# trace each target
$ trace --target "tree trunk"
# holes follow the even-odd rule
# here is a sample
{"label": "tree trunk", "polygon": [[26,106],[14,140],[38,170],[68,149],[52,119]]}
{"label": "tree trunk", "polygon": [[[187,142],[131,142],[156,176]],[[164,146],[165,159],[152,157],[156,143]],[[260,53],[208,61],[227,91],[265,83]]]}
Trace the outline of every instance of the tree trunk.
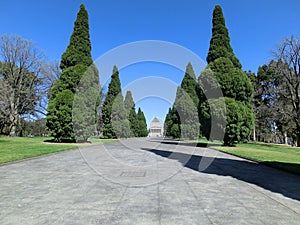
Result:
{"label": "tree trunk", "polygon": [[286,144],[287,146],[288,142],[288,138],[286,130],[284,133],[284,144]]}
{"label": "tree trunk", "polygon": [[16,135],[16,125],[12,124],[10,130],[9,136],[11,137],[15,137]]}
{"label": "tree trunk", "polygon": [[253,132],[253,141],[256,142],[256,129],[254,125]]}
{"label": "tree trunk", "polygon": [[16,116],[13,112],[10,116],[10,123],[11,121],[9,135],[11,137],[15,137],[16,135],[17,119],[17,114]]}
{"label": "tree trunk", "polygon": [[296,132],[297,136],[297,147],[300,147],[300,125],[298,124],[297,123],[297,128]]}
{"label": "tree trunk", "polygon": [[11,137],[15,137],[16,135],[16,130],[18,122],[18,114],[16,110],[13,110],[13,112],[11,112],[10,117],[10,127],[9,136]]}

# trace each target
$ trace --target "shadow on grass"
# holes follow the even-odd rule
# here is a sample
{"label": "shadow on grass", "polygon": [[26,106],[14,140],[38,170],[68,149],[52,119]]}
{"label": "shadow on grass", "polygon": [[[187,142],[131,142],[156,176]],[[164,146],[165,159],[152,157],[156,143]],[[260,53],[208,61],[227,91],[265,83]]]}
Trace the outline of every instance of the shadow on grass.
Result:
{"label": "shadow on grass", "polygon": [[[156,155],[178,161],[185,167],[191,169],[200,173],[212,174],[222,176],[230,176],[244,182],[254,184],[272,192],[279,193],[285,196],[296,200],[300,200],[300,176],[295,175],[291,174],[265,166],[261,164],[256,163],[247,161],[237,160],[226,158],[214,158],[195,155],[191,155],[183,153],[168,151],[157,149],[141,148],[142,150],[156,154]],[[206,162],[211,162],[209,166],[203,170],[198,168],[201,167],[201,163]]]}
{"label": "shadow on grass", "polygon": [[150,142],[157,142],[163,144],[167,144],[183,146],[200,147],[205,147],[203,148],[216,146],[220,146],[223,144],[212,143],[196,142],[187,142],[178,140],[168,139],[164,138],[166,139],[151,139]]}
{"label": "shadow on grass", "polygon": [[51,140],[44,140],[44,142],[51,143],[56,143],[60,144],[58,143],[64,144],[62,143],[73,144],[77,144],[75,143],[82,144],[86,143],[89,144],[93,143],[90,141],[81,142],[77,142],[73,140],[67,139],[62,139],[61,142],[58,142],[53,139],[49,139]]}
{"label": "shadow on grass", "polygon": [[289,163],[281,162],[265,161],[266,162],[261,162],[261,164],[266,165],[271,167],[280,169],[285,171],[294,173],[300,175],[300,164]]}

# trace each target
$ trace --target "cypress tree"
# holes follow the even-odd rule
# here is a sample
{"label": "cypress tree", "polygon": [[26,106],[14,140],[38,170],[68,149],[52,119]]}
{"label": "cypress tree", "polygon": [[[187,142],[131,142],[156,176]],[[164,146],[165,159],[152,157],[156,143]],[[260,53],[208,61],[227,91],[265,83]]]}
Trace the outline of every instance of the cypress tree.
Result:
{"label": "cypress tree", "polygon": [[131,91],[127,91],[125,97],[124,103],[125,107],[125,108],[126,109],[128,116],[130,111],[134,106],[135,108],[135,105],[132,95]]}
{"label": "cypress tree", "polygon": [[140,107],[138,110],[137,116],[138,126],[137,136],[140,137],[146,137],[148,135],[147,126],[146,120],[144,114],[141,109]]}
{"label": "cypress tree", "polygon": [[198,116],[199,94],[199,88],[193,68],[191,63],[187,63],[185,74],[181,83],[181,86],[177,88],[176,97],[172,109],[171,108],[166,116],[165,123],[165,136],[175,138],[194,139],[198,138],[200,126]]}
{"label": "cypress tree", "polygon": [[75,66],[78,64],[80,64],[88,66],[92,64],[93,62],[91,55],[91,45],[89,31],[88,14],[83,4],[81,4],[80,9],[77,15],[77,18],[74,24],[74,27],[73,32],[71,36],[69,44],[65,52],[63,53],[62,58],[60,65],[60,68],[63,70],[70,67]]}
{"label": "cypress tree", "polygon": [[[74,141],[75,137],[73,129],[72,111],[74,96],[77,87],[83,75],[93,63],[91,56],[91,46],[89,32],[88,14],[83,4],[82,4],[75,20],[74,27],[69,44],[61,59],[60,67],[62,70],[60,77],[50,91],[47,117],[47,125],[50,135],[54,137],[55,140],[59,142],[63,140]],[[98,72],[96,68],[93,71],[92,77],[98,77]]]}
{"label": "cypress tree", "polygon": [[172,135],[174,138],[193,139],[197,139],[199,135],[200,124],[199,123],[197,105],[196,106],[193,100],[187,92],[187,91],[180,87],[177,88],[176,98],[173,107],[172,114],[172,118],[173,124],[171,130]]}
{"label": "cypress tree", "polygon": [[166,116],[164,124],[164,134],[167,138],[168,137],[175,139],[179,139],[181,135],[181,133],[180,124],[181,124],[179,115],[177,111],[174,107],[170,108]]}
{"label": "cypress tree", "polygon": [[234,54],[232,48],[230,44],[230,39],[229,35],[228,30],[225,24],[225,19],[222,10],[221,6],[217,5],[216,5],[213,12],[212,26],[213,24],[212,33],[212,37],[210,41],[210,45],[208,54],[206,59],[208,64],[216,60],[217,59],[222,57],[227,58],[231,60],[235,67],[240,69],[242,68],[241,64]]}
{"label": "cypress tree", "polygon": [[73,121],[73,125],[75,136],[77,142],[85,142],[90,136],[94,135],[97,129],[98,115],[98,107],[100,104],[100,95],[101,93],[99,81],[98,71],[95,65],[93,63],[86,71],[82,77],[80,83],[79,83],[74,97],[72,115]]}
{"label": "cypress tree", "polygon": [[111,80],[108,87],[108,91],[105,100],[103,104],[102,111],[103,133],[104,138],[116,138],[116,135],[113,130],[111,118],[112,114],[112,107],[116,98],[121,92],[121,84],[120,82],[118,68],[114,65]]}
{"label": "cypress tree", "polygon": [[[208,66],[201,74],[199,78],[199,85],[202,89],[201,101],[199,105],[199,114],[202,127],[201,131],[204,136],[212,138],[210,135],[211,123],[221,123],[214,126],[225,130],[225,136],[223,140],[225,145],[231,145],[237,142],[246,140],[250,134],[253,124],[254,116],[251,104],[253,93],[253,88],[250,80],[244,71],[241,70],[241,64],[233,52],[230,42],[228,31],[226,27],[224,18],[221,6],[216,5],[213,14],[213,20],[212,37],[210,42],[210,46],[207,58]],[[219,96],[215,96],[216,99],[210,101],[211,104],[215,104],[210,106],[204,95],[212,96],[215,91],[216,93],[218,88],[221,88],[225,99],[220,99]],[[226,118],[223,110],[216,107],[222,105],[221,101],[225,102],[227,111]],[[211,114],[213,112],[214,118],[218,118],[221,120],[215,121],[211,121]],[[223,116],[227,123],[225,129],[222,123]],[[214,79],[210,76],[214,76],[219,85],[216,85]],[[215,138],[220,136],[218,131],[217,134]],[[214,109],[211,113],[209,109]]]}
{"label": "cypress tree", "polygon": [[127,120],[127,115],[126,110],[124,104],[122,93],[120,92],[115,98],[113,102],[111,113],[111,118],[112,132],[115,136],[113,137],[122,138],[126,138],[130,137],[130,126],[128,118]]}
{"label": "cypress tree", "polygon": [[172,124],[171,115],[171,106],[168,110],[168,114],[167,112],[164,122],[164,136],[169,137],[171,137],[170,132],[171,127],[173,123]]}
{"label": "cypress tree", "polygon": [[194,71],[191,63],[189,62],[186,67],[186,69],[185,74],[181,83],[181,87],[189,96],[193,101],[196,107],[198,106],[199,102],[199,90],[198,85]]}
{"label": "cypress tree", "polygon": [[124,102],[125,108],[130,125],[130,131],[131,131],[130,135],[131,137],[136,136],[138,135],[137,126],[138,128],[137,115],[135,109],[135,103],[134,103],[131,91],[127,91],[126,94]]}

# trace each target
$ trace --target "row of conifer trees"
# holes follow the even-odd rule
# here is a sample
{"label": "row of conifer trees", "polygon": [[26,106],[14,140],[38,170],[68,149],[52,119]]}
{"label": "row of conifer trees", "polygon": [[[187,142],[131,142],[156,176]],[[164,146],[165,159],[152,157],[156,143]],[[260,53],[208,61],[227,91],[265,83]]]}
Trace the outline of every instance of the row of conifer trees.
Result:
{"label": "row of conifer trees", "polygon": [[127,92],[124,101],[123,99],[118,69],[114,66],[113,71],[106,96],[103,105],[101,102],[102,91],[100,85],[98,68],[94,65],[91,55],[91,45],[89,31],[88,14],[83,4],[82,4],[76,18],[73,30],[68,47],[62,56],[60,64],[61,72],[60,76],[51,89],[49,95],[49,101],[47,111],[47,120],[46,125],[51,136],[58,142],[67,141],[74,141],[85,142],[95,131],[97,127],[104,138],[125,138],[135,136],[140,137],[147,136],[147,126],[144,114],[139,107],[137,114],[135,110],[135,104],[130,91]]}
{"label": "row of conifer trees", "polygon": [[164,126],[166,136],[179,139],[196,139],[200,137],[205,137],[210,140],[223,140],[225,145],[231,145],[237,142],[241,142],[248,139],[254,126],[254,116],[252,103],[253,93],[253,87],[251,81],[247,75],[242,69],[242,65],[234,53],[230,43],[230,39],[221,6],[216,5],[213,12],[212,26],[212,35],[208,54],[206,59],[208,64],[206,68],[201,73],[197,81],[192,65],[189,63],[186,68],[185,76],[177,90],[175,102],[166,116]]}

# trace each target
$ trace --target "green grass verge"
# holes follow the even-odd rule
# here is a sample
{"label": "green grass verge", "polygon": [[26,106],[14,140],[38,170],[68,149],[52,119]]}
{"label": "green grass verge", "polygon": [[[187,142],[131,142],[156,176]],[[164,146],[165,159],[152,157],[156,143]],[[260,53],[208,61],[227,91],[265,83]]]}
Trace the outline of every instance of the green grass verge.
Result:
{"label": "green grass verge", "polygon": [[[89,144],[75,144],[77,143],[72,144],[45,142],[46,140],[50,140],[50,138],[36,137],[32,138],[22,137],[15,137],[15,138],[0,136],[0,163],[2,163],[14,161],[29,158],[46,154],[54,153],[63,151],[68,150],[75,149],[79,146],[84,145],[91,145]],[[103,139],[91,138],[89,141],[93,144],[101,144],[108,143],[114,141],[118,140],[107,139]]]}
{"label": "green grass verge", "polygon": [[291,172],[295,173],[300,174],[300,148],[285,146],[287,145],[280,145],[261,143],[249,143],[245,144],[239,144],[235,147],[215,146],[214,148],[218,150],[248,159],[267,165],[273,167],[285,170]]}

